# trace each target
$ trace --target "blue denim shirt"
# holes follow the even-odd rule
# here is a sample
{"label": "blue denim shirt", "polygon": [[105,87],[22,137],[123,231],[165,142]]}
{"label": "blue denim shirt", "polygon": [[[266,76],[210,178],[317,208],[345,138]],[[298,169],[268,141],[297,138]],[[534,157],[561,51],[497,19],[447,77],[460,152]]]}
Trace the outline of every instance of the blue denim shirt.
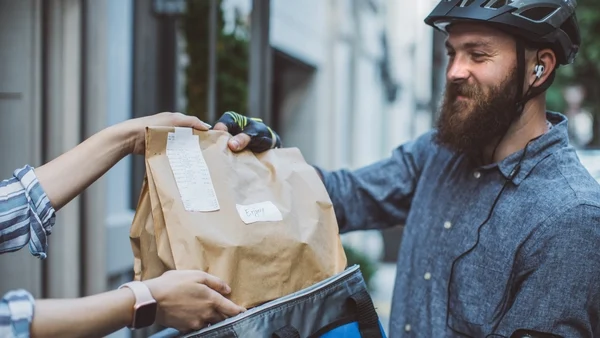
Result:
{"label": "blue denim shirt", "polygon": [[[574,150],[568,143],[567,120],[563,115],[549,112],[546,117],[553,125],[548,132],[530,144],[516,176],[509,178],[524,151],[516,152],[497,164],[476,166],[460,156],[432,142],[433,131],[397,148],[390,158],[352,172],[345,170],[331,172],[319,169],[334,205],[341,232],[364,229],[378,229],[400,225],[405,225],[399,256],[390,323],[391,337],[448,337],[461,336],[447,326],[473,337],[483,337],[495,332],[493,337],[510,336],[516,329],[525,328],[572,337],[600,336],[600,186],[580,163]],[[507,179],[506,188],[500,196],[489,221],[482,226]],[[470,252],[455,262],[451,284],[449,280],[453,261],[471,248]]]}

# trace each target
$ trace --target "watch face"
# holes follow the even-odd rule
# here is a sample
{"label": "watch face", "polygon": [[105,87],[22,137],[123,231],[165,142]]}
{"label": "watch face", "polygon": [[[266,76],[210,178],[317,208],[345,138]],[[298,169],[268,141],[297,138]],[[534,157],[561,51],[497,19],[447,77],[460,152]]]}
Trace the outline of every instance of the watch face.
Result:
{"label": "watch face", "polygon": [[134,328],[141,328],[149,326],[154,324],[157,309],[157,305],[156,301],[151,303],[143,305],[136,309],[134,323]]}

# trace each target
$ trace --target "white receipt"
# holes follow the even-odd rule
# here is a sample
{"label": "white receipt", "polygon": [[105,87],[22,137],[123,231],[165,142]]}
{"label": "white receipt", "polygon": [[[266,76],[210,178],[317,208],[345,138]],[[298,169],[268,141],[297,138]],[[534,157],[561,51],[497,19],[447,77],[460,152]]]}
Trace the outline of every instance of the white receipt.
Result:
{"label": "white receipt", "polygon": [[238,212],[241,218],[244,223],[248,224],[261,221],[263,222],[276,221],[280,221],[283,219],[281,213],[277,207],[270,201],[263,202],[249,205],[236,205]]}
{"label": "white receipt", "polygon": [[192,128],[182,127],[174,127],[174,131],[176,136],[179,137],[193,136],[193,133]]}
{"label": "white receipt", "polygon": [[[186,211],[198,211],[202,212],[215,211],[220,209],[218,201],[210,175],[210,173],[201,151],[199,143],[199,137],[191,132],[190,128],[181,128],[172,133],[168,134],[166,153],[184,206]],[[189,132],[184,130],[189,129]]]}

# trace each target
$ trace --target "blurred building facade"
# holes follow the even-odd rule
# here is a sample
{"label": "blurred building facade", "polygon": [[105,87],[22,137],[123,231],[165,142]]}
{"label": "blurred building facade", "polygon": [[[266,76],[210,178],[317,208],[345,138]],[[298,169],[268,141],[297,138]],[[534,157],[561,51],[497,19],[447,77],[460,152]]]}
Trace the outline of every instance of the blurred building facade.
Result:
{"label": "blurred building facade", "polygon": [[[251,96],[249,112],[258,111],[256,107],[269,107],[255,114],[267,119],[281,135],[285,146],[299,147],[307,161],[328,169],[360,167],[387,156],[393,148],[431,128],[443,78],[443,43],[422,20],[437,1],[361,0],[274,0],[270,2],[265,0],[223,0],[223,9],[247,13],[253,33],[268,39],[251,38],[249,87]],[[186,1],[162,0],[0,0],[0,156],[0,177],[8,178],[14,169],[27,164],[38,166],[51,160],[105,127],[133,117],[185,109],[185,48],[178,27],[177,15]],[[78,297],[111,289],[132,278],[132,256],[128,235],[144,172],[143,158],[129,158],[123,160],[80,196],[58,212],[56,225],[51,236],[48,259],[43,262],[34,259],[26,249],[0,257],[0,294],[15,288],[27,288],[37,297]],[[382,243],[381,234],[371,236],[347,237],[346,241],[369,251]],[[394,260],[400,233],[392,233],[392,241],[386,244]],[[255,71],[260,67],[268,67],[266,72]]]}
{"label": "blurred building facade", "polygon": [[[26,164],[38,166],[51,160],[75,146],[86,138],[107,126],[131,117],[133,28],[133,1],[120,0],[85,1],[79,0],[28,0],[22,1],[0,0],[0,139],[3,145],[1,149],[0,173],[3,178],[10,177],[13,170]],[[24,288],[32,292],[35,297],[56,298],[75,297],[97,293],[114,288],[124,281],[131,280],[132,256],[128,237],[133,211],[129,203],[130,159],[125,159],[81,195],[58,212],[55,229],[49,239],[48,258],[42,262],[31,256],[27,248],[0,256],[0,293],[17,288]]]}
{"label": "blurred building facade", "polygon": [[[271,52],[271,90],[268,96],[272,103],[268,119],[280,134],[285,146],[299,147],[308,162],[329,169],[362,167],[388,156],[395,147],[431,128],[444,75],[443,41],[422,21],[437,2],[433,0],[415,2],[391,0],[332,0],[280,1],[271,1],[269,28],[269,37]],[[390,260],[395,260],[402,230],[397,228],[388,230],[386,237],[379,232],[364,232],[344,235],[344,241],[377,260],[383,256]],[[252,7],[252,0],[228,0],[225,7],[230,11],[249,13]],[[384,246],[383,237],[389,238]]]}

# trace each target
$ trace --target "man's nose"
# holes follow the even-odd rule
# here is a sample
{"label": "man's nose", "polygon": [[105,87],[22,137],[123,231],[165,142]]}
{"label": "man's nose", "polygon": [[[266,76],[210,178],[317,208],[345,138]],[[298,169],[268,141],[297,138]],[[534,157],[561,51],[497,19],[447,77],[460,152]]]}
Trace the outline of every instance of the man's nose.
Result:
{"label": "man's nose", "polygon": [[466,81],[470,74],[465,62],[459,59],[460,58],[456,58],[451,61],[447,70],[447,81],[452,82],[459,82]]}

